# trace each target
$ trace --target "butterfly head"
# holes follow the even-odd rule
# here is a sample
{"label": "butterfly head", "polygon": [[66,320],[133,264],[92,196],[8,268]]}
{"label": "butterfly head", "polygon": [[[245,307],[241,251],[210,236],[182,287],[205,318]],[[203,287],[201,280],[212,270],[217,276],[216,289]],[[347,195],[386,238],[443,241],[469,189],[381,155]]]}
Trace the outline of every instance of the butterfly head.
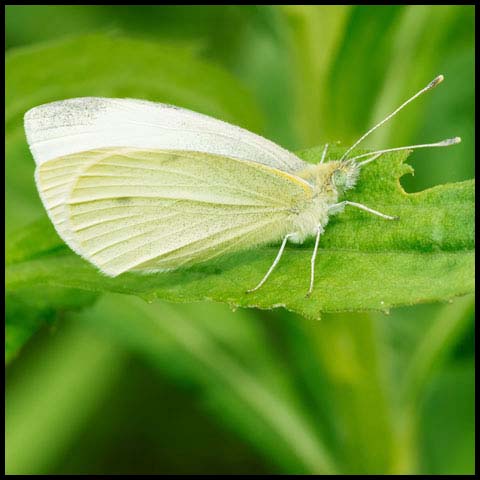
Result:
{"label": "butterfly head", "polygon": [[304,170],[296,174],[311,183],[319,193],[330,195],[334,195],[335,199],[346,191],[354,187],[357,181],[360,172],[360,168],[358,164],[349,160],[342,161],[338,160],[330,160],[332,161],[309,166]]}
{"label": "butterfly head", "polygon": [[334,186],[338,193],[342,193],[354,187],[356,184],[360,171],[360,169],[357,163],[350,161],[338,161],[334,167],[331,172],[331,182]]}

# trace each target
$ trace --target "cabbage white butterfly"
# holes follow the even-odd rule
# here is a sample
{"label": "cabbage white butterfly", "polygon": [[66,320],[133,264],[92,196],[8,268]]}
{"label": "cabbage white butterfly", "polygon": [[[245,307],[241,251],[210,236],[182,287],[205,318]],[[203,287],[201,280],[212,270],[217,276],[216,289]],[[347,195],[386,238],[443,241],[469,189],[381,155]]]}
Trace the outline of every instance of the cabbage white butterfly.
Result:
{"label": "cabbage white butterfly", "polygon": [[25,114],[26,137],[36,163],[35,180],[42,202],[58,233],[73,250],[96,266],[106,275],[115,276],[127,271],[165,271],[202,262],[226,253],[281,240],[281,246],[271,266],[257,285],[249,291],[256,291],[263,285],[278,263],[288,241],[300,243],[310,236],[315,236],[315,244],[311,260],[310,295],[314,285],[315,260],[321,235],[331,214],[340,213],[345,206],[351,206],[388,220],[397,218],[361,204],[341,200],[342,193],[354,187],[362,167],[387,152],[426,147],[439,147],[459,143],[459,137],[435,143],[387,149],[347,158],[351,151],[370,134],[417,97],[442,81],[444,76],[439,76],[366,133],[346,151],[342,158],[326,162],[328,144],[324,148],[320,164],[311,165],[267,139],[222,121],[182,108],[142,100],[87,97],[53,102],[33,108]]}

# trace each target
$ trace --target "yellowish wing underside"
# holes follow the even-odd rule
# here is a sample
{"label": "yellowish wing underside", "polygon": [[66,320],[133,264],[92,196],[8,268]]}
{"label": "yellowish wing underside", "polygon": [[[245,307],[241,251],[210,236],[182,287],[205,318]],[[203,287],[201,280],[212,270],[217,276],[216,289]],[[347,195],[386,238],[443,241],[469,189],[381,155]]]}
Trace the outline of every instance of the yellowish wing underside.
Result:
{"label": "yellowish wing underside", "polygon": [[157,151],[123,148],[110,148],[78,153],[49,161],[40,166],[37,172],[37,182],[43,201],[58,232],[73,249],[109,275],[114,276],[129,270],[168,270],[204,261],[225,253],[276,240],[289,231],[295,212],[309,201],[313,192],[308,184],[297,177],[261,164],[221,156],[195,152]]}

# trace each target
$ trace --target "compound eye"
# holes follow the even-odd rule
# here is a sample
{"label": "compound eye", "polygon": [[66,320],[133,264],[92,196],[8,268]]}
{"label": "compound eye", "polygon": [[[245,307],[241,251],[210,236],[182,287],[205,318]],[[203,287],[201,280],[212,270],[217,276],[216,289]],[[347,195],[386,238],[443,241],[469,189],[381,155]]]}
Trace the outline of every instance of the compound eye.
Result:
{"label": "compound eye", "polygon": [[335,170],[333,173],[333,182],[337,187],[341,187],[345,186],[347,180],[347,176],[345,172],[341,170]]}

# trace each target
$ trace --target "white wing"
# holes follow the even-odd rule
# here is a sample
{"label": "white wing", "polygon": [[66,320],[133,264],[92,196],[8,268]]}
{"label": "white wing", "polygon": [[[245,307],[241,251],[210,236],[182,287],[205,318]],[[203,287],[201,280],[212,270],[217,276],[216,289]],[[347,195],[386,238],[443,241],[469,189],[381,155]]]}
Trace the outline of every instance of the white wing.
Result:
{"label": "white wing", "polygon": [[53,102],[33,108],[25,114],[25,129],[29,145],[37,165],[52,159],[99,148],[120,147],[165,150],[196,151],[227,156],[259,163],[292,173],[304,169],[306,164],[293,154],[264,138],[241,128],[199,113],[169,105],[141,100],[86,97]]}
{"label": "white wing", "polygon": [[312,187],[304,180],[276,169],[253,162],[197,152],[180,152],[118,148],[111,148],[78,153],[44,162],[36,168],[37,185],[45,206],[58,232],[73,249],[109,275],[114,276],[129,270],[166,270],[207,260],[222,254],[258,244],[277,240],[287,233],[291,232],[298,213],[310,203],[313,193]]}

